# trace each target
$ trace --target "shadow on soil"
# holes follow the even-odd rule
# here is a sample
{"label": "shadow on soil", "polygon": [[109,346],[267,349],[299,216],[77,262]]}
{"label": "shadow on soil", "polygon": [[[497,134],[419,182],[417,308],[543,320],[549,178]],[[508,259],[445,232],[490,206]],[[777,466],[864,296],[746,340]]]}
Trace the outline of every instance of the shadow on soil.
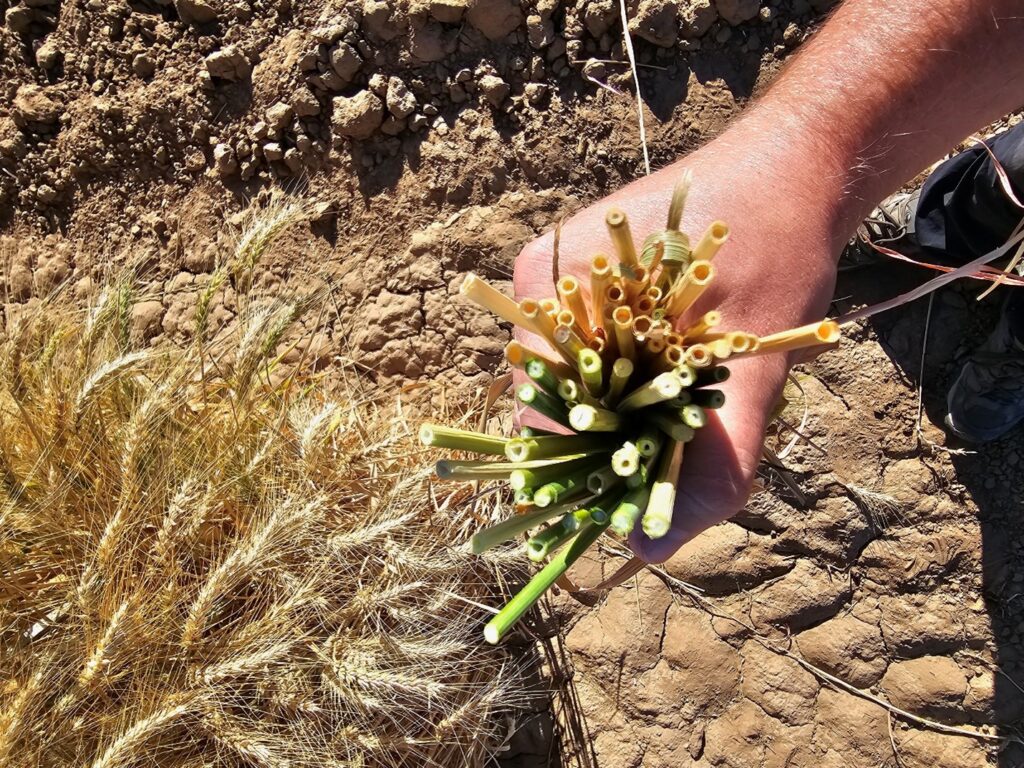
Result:
{"label": "shadow on soil", "polygon": [[[934,447],[922,445],[918,456],[934,452],[948,453],[964,495],[975,502],[981,535],[983,595],[989,616],[997,666],[991,715],[979,720],[996,724],[1000,735],[1019,738],[1024,722],[1024,520],[1024,498],[1018,478],[1024,464],[1024,424],[1000,440],[981,446],[968,445],[947,435],[943,440],[933,428],[928,433],[942,444]],[[975,298],[985,287],[974,281],[964,281],[937,291],[929,309],[929,298],[922,298],[906,306],[876,316],[870,322],[885,351],[909,381],[922,385],[923,420],[941,426],[947,411],[946,395],[972,350],[985,341],[998,320],[1003,293],[1014,288],[1002,288],[979,304]],[[858,304],[885,300],[933,276],[920,268],[897,265],[882,265],[884,280],[877,271],[854,272],[841,276],[836,297],[853,297]],[[1013,742],[1000,752],[997,764],[1001,768],[1020,768],[1024,763],[1024,747]],[[923,368],[921,364],[926,322],[928,327],[927,346]]]}

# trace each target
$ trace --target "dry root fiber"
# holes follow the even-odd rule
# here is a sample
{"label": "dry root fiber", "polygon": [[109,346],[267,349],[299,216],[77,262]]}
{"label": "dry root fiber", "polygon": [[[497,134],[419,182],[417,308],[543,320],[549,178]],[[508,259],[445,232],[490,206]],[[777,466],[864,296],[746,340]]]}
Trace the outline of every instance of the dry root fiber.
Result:
{"label": "dry root fiber", "polygon": [[[507,656],[478,642],[479,618],[466,605],[495,599],[498,559],[483,560],[453,546],[468,526],[461,493],[433,502],[417,458],[395,448],[408,440],[402,419],[351,390],[333,400],[315,378],[282,374],[277,356],[307,302],[246,299],[236,328],[210,332],[199,324],[193,344],[185,349],[133,349],[129,340],[132,280],[113,282],[87,312],[77,314],[56,300],[31,313],[6,318],[0,346],[0,764],[13,768],[49,766],[444,766],[481,764],[496,740],[494,712],[516,703],[514,665]],[[241,262],[219,270],[221,282],[239,280],[273,239],[266,226],[240,241]]]}

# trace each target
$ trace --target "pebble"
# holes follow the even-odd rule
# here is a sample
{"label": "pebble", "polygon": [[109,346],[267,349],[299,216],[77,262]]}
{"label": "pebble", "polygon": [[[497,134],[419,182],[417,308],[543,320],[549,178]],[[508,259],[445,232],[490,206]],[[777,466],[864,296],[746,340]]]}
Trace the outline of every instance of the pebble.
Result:
{"label": "pebble", "polygon": [[511,87],[502,79],[495,75],[484,75],[477,82],[481,94],[493,107],[499,107],[509,95],[511,91]]}
{"label": "pebble", "polygon": [[413,113],[417,106],[416,98],[405,83],[399,77],[391,77],[388,81],[386,96],[386,101],[388,109],[395,118],[402,119]]}
{"label": "pebble", "polygon": [[206,57],[205,62],[207,70],[211,76],[230,82],[241,80],[247,77],[251,71],[251,64],[239,48],[234,45],[228,45]]}
{"label": "pebble", "polygon": [[290,123],[294,115],[294,111],[290,104],[283,102],[277,102],[266,110],[266,121],[271,132],[276,135],[281,133]]}

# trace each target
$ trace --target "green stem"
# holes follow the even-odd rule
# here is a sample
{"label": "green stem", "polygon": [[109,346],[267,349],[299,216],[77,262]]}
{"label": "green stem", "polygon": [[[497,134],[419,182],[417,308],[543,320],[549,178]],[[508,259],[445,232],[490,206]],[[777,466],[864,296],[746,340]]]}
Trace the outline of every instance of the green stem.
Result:
{"label": "green stem", "polygon": [[580,404],[573,407],[569,413],[570,426],[579,432],[588,431],[613,432],[621,429],[623,421],[621,416],[617,412],[604,409],[585,404]]}
{"label": "green stem", "polygon": [[622,447],[614,452],[612,458],[612,467],[615,473],[622,477],[627,477],[636,473],[640,465],[640,454],[635,444],[627,441]]}
{"label": "green stem", "polygon": [[614,407],[619,400],[634,370],[634,365],[631,359],[625,358],[618,358],[613,362],[609,385],[609,389],[604,398],[604,404],[610,408]]}
{"label": "green stem", "polygon": [[419,430],[419,438],[422,444],[426,446],[445,448],[494,455],[504,455],[508,438],[487,435],[471,431],[430,424],[422,424]]}
{"label": "green stem", "polygon": [[725,395],[721,390],[715,389],[697,389],[692,392],[693,403],[699,405],[704,408],[713,409],[721,408],[725,403]]}
{"label": "green stem", "polygon": [[[584,468],[590,471],[601,461],[600,457],[582,455],[551,460],[521,463],[522,468],[514,470],[509,477],[510,483],[513,489],[532,488],[538,489],[546,483],[557,479]],[[525,464],[533,464],[537,467],[526,467]]]}
{"label": "green stem", "polygon": [[676,487],[683,455],[683,443],[675,442],[664,452],[658,473],[652,486],[647,507],[642,519],[643,532],[652,539],[661,538],[667,533],[671,525],[676,494]]}
{"label": "green stem", "polygon": [[578,367],[584,387],[591,396],[599,397],[604,389],[602,359],[597,352],[589,348],[579,350],[578,357]]}
{"label": "green stem", "polygon": [[641,515],[647,507],[650,494],[650,486],[642,485],[627,493],[626,495],[612,513],[610,522],[613,530],[623,536],[630,535]]}
{"label": "green stem", "polygon": [[546,363],[536,358],[532,358],[525,363],[525,370],[528,377],[550,394],[557,395],[557,390],[559,382],[558,378],[550,369]]}
{"label": "green stem", "polygon": [[663,439],[656,429],[648,427],[644,431],[636,441],[636,448],[640,455],[645,458],[649,458],[657,453],[660,448]]}
{"label": "green stem", "polygon": [[547,394],[531,383],[525,383],[518,386],[516,392],[517,398],[523,403],[534,410],[552,420],[566,427],[570,426],[565,404]]}
{"label": "green stem", "polygon": [[527,542],[527,553],[531,560],[539,562],[576,535],[579,530],[589,521],[587,510],[583,509],[565,515],[557,522],[540,531]]}
{"label": "green stem", "polygon": [[471,539],[471,549],[474,554],[481,554],[496,546],[516,537],[558,516],[563,515],[579,504],[568,503],[545,508],[539,508],[521,515],[517,515],[477,532]]}
{"label": "green stem", "polygon": [[594,471],[588,476],[587,483],[588,490],[594,493],[603,493],[618,481],[619,477],[611,466],[608,465]]}
{"label": "green stem", "polygon": [[722,383],[729,379],[730,373],[730,369],[724,366],[720,365],[701,370],[697,374],[695,385],[699,387]]}
{"label": "green stem", "polygon": [[558,390],[558,395],[567,403],[578,404],[599,405],[599,401],[591,396],[585,391],[580,383],[571,379],[564,379],[559,383]]}
{"label": "green stem", "polygon": [[693,439],[694,433],[693,429],[680,421],[677,414],[672,412],[667,412],[660,409],[653,409],[644,416],[652,422],[663,432],[674,441],[685,443]]}
{"label": "green stem", "polygon": [[557,552],[550,562],[539,572],[535,575],[525,587],[511,599],[499,613],[484,626],[484,637],[487,642],[494,644],[500,641],[505,635],[540,598],[597,539],[605,529],[605,525],[590,523],[582,529],[568,545]]}
{"label": "green stem", "polygon": [[688,404],[679,409],[678,413],[682,422],[693,429],[698,429],[706,425],[707,419],[705,412],[699,405],[693,404]]}
{"label": "green stem", "polygon": [[535,460],[563,456],[569,454],[586,454],[611,451],[606,439],[602,436],[588,435],[558,435],[560,436],[538,437],[526,440],[519,438],[510,440],[505,447],[505,454],[510,461],[516,461]]}
{"label": "green stem", "polygon": [[546,507],[563,500],[570,496],[586,489],[587,485],[587,479],[592,468],[586,467],[572,474],[547,483],[537,489],[534,494],[534,503],[539,507]]}
{"label": "green stem", "polygon": [[633,391],[619,404],[618,411],[626,412],[635,410],[669,400],[678,396],[682,390],[682,382],[674,372],[667,372],[661,374]]}
{"label": "green stem", "polygon": [[[536,471],[552,466],[558,466],[561,461],[543,460],[510,463],[506,462],[496,462],[477,460],[458,461],[454,460],[443,460],[436,463],[436,473],[439,478],[445,480],[477,480],[510,479],[516,471],[525,470]],[[565,457],[574,459],[580,457]]]}

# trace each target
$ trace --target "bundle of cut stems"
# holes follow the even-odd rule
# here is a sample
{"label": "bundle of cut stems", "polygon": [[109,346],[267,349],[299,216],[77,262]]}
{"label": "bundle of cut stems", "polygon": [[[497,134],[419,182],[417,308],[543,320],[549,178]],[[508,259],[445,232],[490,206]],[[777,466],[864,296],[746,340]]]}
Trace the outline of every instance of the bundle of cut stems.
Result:
{"label": "bundle of cut stems", "polygon": [[[473,536],[473,549],[477,554],[533,530],[526,549],[533,560],[552,559],[484,628],[485,639],[495,644],[607,529],[626,537],[639,527],[649,538],[660,538],[670,530],[676,510],[677,484],[686,446],[708,422],[708,411],[724,406],[725,394],[717,387],[729,378],[726,360],[834,343],[840,337],[837,323],[827,320],[761,337],[741,331],[721,332],[722,314],[713,309],[683,324],[716,276],[713,259],[729,237],[726,223],[714,221],[693,248],[679,226],[692,177],[685,173],[674,192],[665,230],[649,234],[637,250],[624,211],[609,209],[606,221],[616,258],[596,253],[588,280],[566,275],[552,289],[552,297],[527,297],[516,303],[471,274],[466,278],[461,292],[495,314],[543,340],[545,349],[534,349],[515,341],[505,351],[510,365],[523,371],[525,382],[516,388],[516,399],[567,433],[557,435],[526,427],[513,439],[424,426],[423,444],[500,457],[475,461],[441,461],[437,473],[442,479],[509,480],[515,491],[516,515]],[[590,287],[590,303],[584,299],[583,286]]]}

